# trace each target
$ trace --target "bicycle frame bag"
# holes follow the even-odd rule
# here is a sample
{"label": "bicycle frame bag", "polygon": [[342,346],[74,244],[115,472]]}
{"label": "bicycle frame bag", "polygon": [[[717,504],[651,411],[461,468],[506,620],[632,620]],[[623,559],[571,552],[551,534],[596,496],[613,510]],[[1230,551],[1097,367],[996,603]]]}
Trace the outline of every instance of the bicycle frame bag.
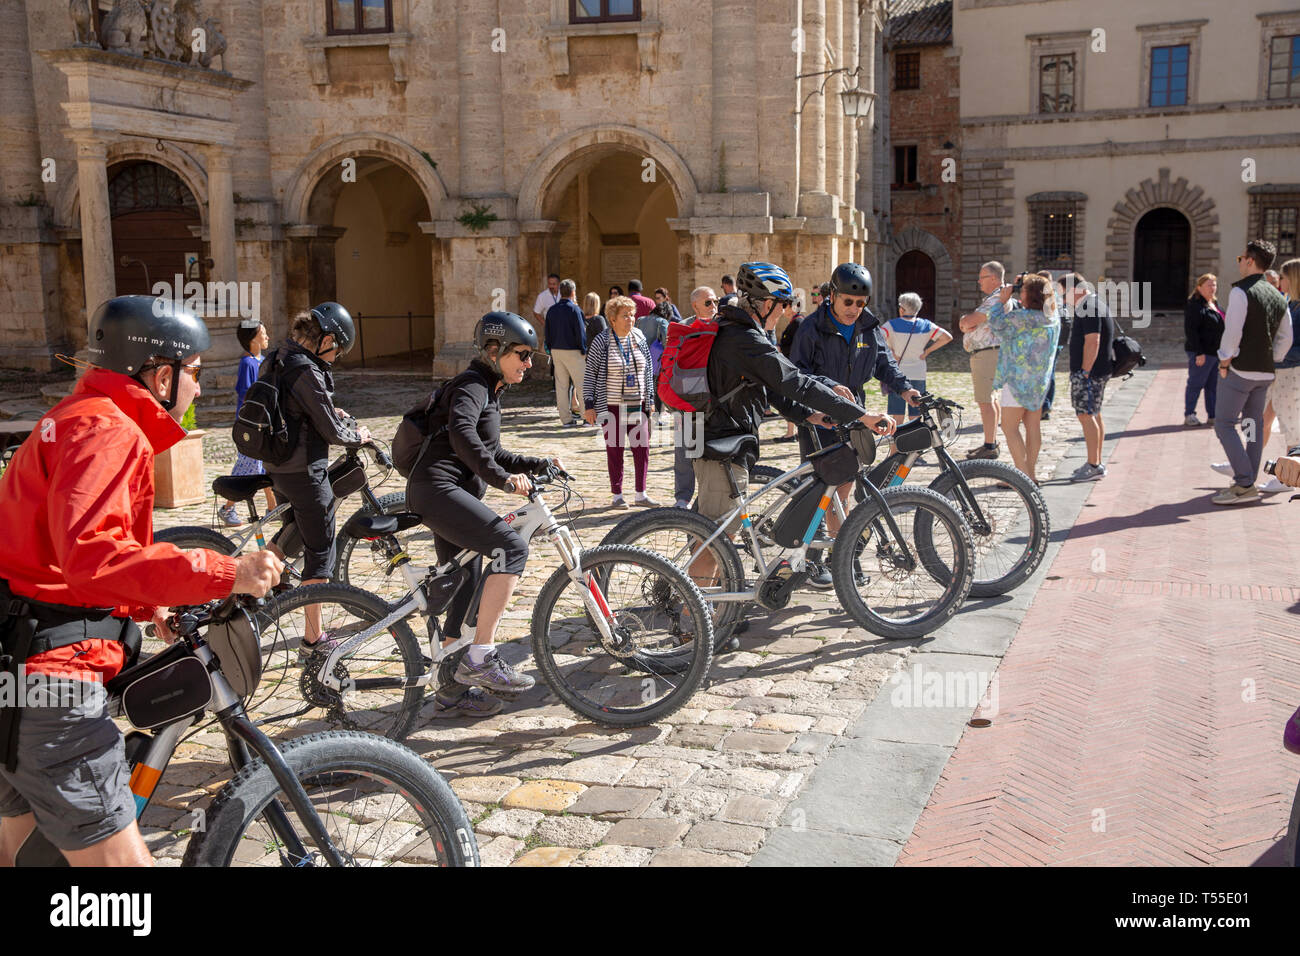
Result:
{"label": "bicycle frame bag", "polygon": [[367,480],[364,466],[360,461],[344,456],[333,463],[328,470],[328,478],[334,495],[338,498],[343,498],[355,493],[365,485]]}
{"label": "bicycle frame bag", "polygon": [[842,442],[822,449],[810,455],[807,459],[813,466],[814,473],[825,483],[832,486],[838,486],[852,481],[858,473],[860,466],[858,454],[850,444]]}
{"label": "bicycle frame bag", "polygon": [[821,480],[812,480],[807,487],[796,493],[778,517],[771,532],[772,538],[781,548],[795,548],[801,546],[823,498],[829,491],[829,485]]}
{"label": "bicycle frame bag", "polygon": [[236,694],[245,699],[257,688],[263,667],[259,633],[245,610],[239,609],[226,622],[210,624],[203,638],[218,659],[221,672]]}
{"label": "bicycle frame bag", "polygon": [[110,695],[120,695],[120,711],[137,730],[152,730],[202,712],[211,701],[212,687],[206,666],[182,644],[176,644],[136,667],[122,673],[107,684]]}
{"label": "bicycle frame bag", "polygon": [[896,451],[903,453],[922,452],[936,445],[935,437],[928,425],[919,418],[898,427],[893,438]]}

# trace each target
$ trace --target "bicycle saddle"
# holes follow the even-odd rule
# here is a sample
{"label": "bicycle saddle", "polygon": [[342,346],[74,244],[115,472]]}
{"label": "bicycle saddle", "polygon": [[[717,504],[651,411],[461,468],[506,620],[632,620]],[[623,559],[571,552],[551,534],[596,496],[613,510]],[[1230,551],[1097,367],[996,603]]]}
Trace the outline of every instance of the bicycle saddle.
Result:
{"label": "bicycle saddle", "polygon": [[406,512],[388,515],[368,515],[359,513],[350,518],[343,529],[350,536],[363,539],[372,539],[396,533],[420,525],[422,520],[419,514]]}
{"label": "bicycle saddle", "polygon": [[258,491],[272,486],[272,478],[267,475],[251,475],[249,476],[224,476],[216,478],[213,482],[212,488],[217,497],[236,502],[240,502],[253,498]]}
{"label": "bicycle saddle", "polygon": [[757,459],[759,447],[757,437],[747,434],[742,434],[721,438],[716,438],[705,442],[702,457],[708,460],[723,461],[735,461],[742,458]]}

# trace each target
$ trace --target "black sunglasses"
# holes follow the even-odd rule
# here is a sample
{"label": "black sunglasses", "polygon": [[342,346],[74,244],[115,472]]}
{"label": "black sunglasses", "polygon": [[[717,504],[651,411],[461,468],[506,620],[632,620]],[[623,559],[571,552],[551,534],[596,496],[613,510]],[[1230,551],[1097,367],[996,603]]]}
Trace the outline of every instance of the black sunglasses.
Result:
{"label": "black sunglasses", "polygon": [[532,349],[516,349],[510,351],[522,362],[532,362],[534,353]]}

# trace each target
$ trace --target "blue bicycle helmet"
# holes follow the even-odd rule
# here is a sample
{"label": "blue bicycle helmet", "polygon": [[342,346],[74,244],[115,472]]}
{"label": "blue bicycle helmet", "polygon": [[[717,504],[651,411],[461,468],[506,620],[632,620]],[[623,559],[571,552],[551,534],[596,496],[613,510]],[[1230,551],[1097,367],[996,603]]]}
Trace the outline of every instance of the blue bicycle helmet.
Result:
{"label": "blue bicycle helmet", "polygon": [[751,262],[742,264],[737,273],[736,285],[737,291],[755,303],[769,299],[775,299],[783,303],[793,301],[795,292],[792,282],[785,270],[778,266],[765,262]]}

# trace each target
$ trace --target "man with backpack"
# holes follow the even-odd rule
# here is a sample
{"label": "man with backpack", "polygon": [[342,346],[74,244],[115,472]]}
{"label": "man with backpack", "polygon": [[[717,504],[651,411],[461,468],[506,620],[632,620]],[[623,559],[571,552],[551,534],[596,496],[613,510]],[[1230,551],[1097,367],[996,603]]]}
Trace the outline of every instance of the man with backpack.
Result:
{"label": "man with backpack", "polygon": [[[817,424],[846,424],[858,420],[878,434],[891,434],[895,427],[889,417],[867,413],[853,401],[849,389],[840,384],[832,388],[796,368],[764,334],[764,325],[795,297],[792,281],[783,269],[767,262],[744,263],[737,272],[735,304],[725,300],[719,311],[716,334],[710,346],[706,368],[707,394],[714,397],[699,408],[704,412],[704,445],[741,434],[757,438],[764,408],[770,403],[789,419]],[[699,512],[712,520],[720,519],[735,508],[728,469],[740,495],[745,496],[751,460],[716,461],[701,457],[694,460]],[[708,576],[714,569],[702,567],[710,556],[702,555],[693,571]],[[672,381],[670,355],[665,352],[665,379]],[[727,534],[735,532],[739,518],[728,524]],[[667,394],[664,401],[680,408]]]}

